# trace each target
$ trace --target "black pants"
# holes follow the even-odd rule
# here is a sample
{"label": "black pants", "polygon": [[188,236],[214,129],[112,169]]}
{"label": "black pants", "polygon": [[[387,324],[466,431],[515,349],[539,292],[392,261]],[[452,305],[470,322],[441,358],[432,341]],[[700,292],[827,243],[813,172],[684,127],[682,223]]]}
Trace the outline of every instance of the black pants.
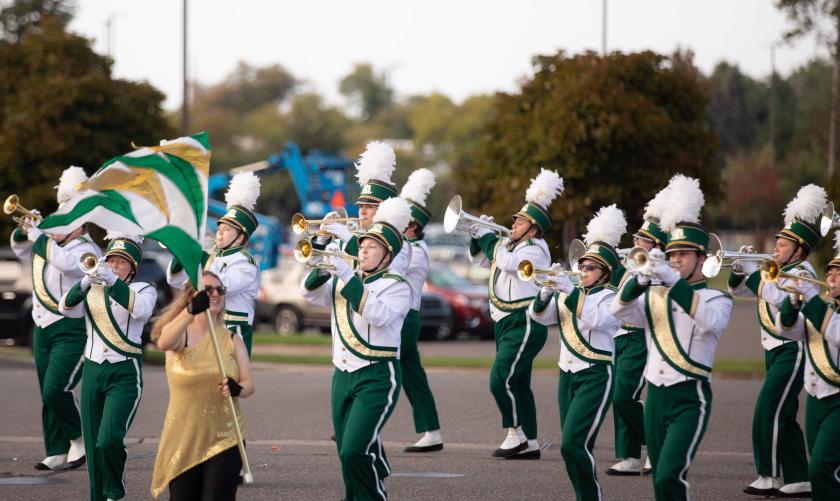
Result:
{"label": "black pants", "polygon": [[242,464],[238,449],[234,446],[184,472],[169,483],[170,501],[224,501],[235,500],[239,476]]}

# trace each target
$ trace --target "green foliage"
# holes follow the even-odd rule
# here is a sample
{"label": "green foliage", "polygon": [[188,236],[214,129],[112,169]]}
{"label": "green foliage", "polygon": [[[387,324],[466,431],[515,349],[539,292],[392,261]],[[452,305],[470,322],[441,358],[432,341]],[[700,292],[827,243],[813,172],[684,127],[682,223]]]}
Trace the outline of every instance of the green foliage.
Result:
{"label": "green foliage", "polygon": [[64,28],[73,17],[73,2],[64,0],[13,0],[10,5],[1,6],[7,2],[0,3],[0,43],[5,42],[14,43],[23,38],[27,33],[40,31],[45,21]]}
{"label": "green foliage", "polygon": [[353,100],[360,111],[362,120],[368,121],[375,117],[379,111],[392,106],[394,99],[394,91],[388,82],[387,77],[384,73],[375,73],[372,66],[366,63],[355,64],[353,71],[342,79],[339,84],[339,90],[341,94]]}
{"label": "green foliage", "polygon": [[[147,83],[137,83],[111,78],[111,60],[92,51],[89,40],[64,32],[61,23],[41,22],[40,30],[31,30],[17,43],[0,44],[0,194],[18,193],[24,205],[47,213],[55,208],[55,186],[63,169],[70,165],[83,166],[90,175],[105,161],[130,149],[132,144],[157,144],[161,138],[173,137],[174,131],[165,119],[161,107],[165,96]],[[8,230],[11,222],[6,217],[2,222],[3,230]]]}
{"label": "green foliage", "polygon": [[475,165],[459,166],[456,177],[469,209],[494,215],[500,221],[505,221],[522,206],[526,189],[541,167],[558,170],[566,184],[566,192],[550,207],[551,217],[556,223],[547,239],[554,244],[562,242],[562,221],[583,225],[600,206],[617,203],[627,214],[631,227],[640,224],[642,208],[676,171],[700,178],[708,204],[721,196],[720,177],[711,164],[717,141],[706,125],[707,98],[702,86],[692,72],[670,67],[668,58],[649,52],[631,54],[613,53],[605,57],[590,52],[570,57],[560,52],[550,56],[538,56],[533,59],[535,76],[523,84],[519,94],[498,94],[494,118],[487,126]]}
{"label": "green foliage", "polygon": [[778,184],[778,175],[773,165],[772,152],[769,146],[755,152],[744,151],[734,154],[729,160],[723,172],[724,181],[728,187],[723,208],[723,216],[728,218],[733,226],[757,230],[779,226],[781,220],[780,216],[786,204],[786,200],[781,195]]}

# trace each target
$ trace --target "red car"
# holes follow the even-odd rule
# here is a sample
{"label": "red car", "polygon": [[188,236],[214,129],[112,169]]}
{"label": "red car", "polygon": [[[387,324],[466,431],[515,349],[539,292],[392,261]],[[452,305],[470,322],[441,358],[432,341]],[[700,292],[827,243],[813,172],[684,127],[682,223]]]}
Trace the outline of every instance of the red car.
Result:
{"label": "red car", "polygon": [[432,261],[427,279],[424,286],[424,290],[440,295],[448,302],[452,310],[452,333],[453,337],[460,332],[466,332],[473,335],[477,335],[484,339],[494,339],[493,328],[489,310],[489,300],[486,286],[476,285],[456,274],[448,266]]}

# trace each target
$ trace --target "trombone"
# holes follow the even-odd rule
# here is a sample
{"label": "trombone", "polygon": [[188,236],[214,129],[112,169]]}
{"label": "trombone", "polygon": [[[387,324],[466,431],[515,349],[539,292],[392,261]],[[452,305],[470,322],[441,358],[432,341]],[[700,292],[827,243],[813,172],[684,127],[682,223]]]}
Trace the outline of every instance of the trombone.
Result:
{"label": "trombone", "polygon": [[312,258],[319,256],[329,256],[338,257],[345,260],[358,261],[359,258],[343,252],[332,252],[323,250],[315,249],[308,240],[304,239],[297,242],[294,249],[294,256],[297,261],[314,267],[328,271],[335,271],[335,266],[324,263],[311,263]]}
{"label": "trombone", "polygon": [[[291,223],[293,232],[298,235],[303,235],[308,233],[311,226],[318,226],[322,224],[336,223],[354,223],[358,224],[361,218],[355,217],[348,217],[345,208],[340,208],[336,211],[339,212],[339,217],[327,219],[306,219],[304,215],[300,213],[295,213],[292,218]],[[319,235],[329,235],[330,233],[324,230],[319,230],[314,234]]]}
{"label": "trombone", "polygon": [[[14,222],[19,226],[23,225],[26,219],[29,219],[33,221],[38,221],[41,217],[30,210],[20,205],[19,196],[15,194],[12,194],[7,197],[4,202],[3,210],[6,215],[11,215]],[[18,217],[12,214],[20,214]]]}
{"label": "trombone", "polygon": [[464,210],[462,206],[462,200],[460,195],[455,195],[450,201],[445,212],[443,225],[446,233],[451,233],[454,231],[470,234],[472,225],[477,225],[485,227],[496,233],[497,235],[510,238],[511,233],[509,229],[501,225],[483,221],[478,217]]}
{"label": "trombone", "polygon": [[773,260],[773,256],[769,254],[747,252],[727,251],[723,249],[720,239],[716,234],[712,233],[710,237],[709,247],[706,260],[703,265],[702,272],[705,277],[710,278],[717,276],[723,268],[738,269],[738,261],[757,261],[764,262]]}

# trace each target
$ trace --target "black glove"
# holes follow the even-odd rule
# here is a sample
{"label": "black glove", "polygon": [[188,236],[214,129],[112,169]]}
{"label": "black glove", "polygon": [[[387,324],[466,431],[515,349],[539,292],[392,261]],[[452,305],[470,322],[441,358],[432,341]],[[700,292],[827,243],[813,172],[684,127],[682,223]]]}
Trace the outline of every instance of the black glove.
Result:
{"label": "black glove", "polygon": [[242,391],[242,387],[235,381],[229,378],[226,378],[227,383],[231,396],[238,397]]}
{"label": "black glove", "polygon": [[191,301],[187,305],[187,310],[190,314],[197,315],[205,311],[209,308],[210,303],[210,299],[208,293],[203,290],[195,294]]}

